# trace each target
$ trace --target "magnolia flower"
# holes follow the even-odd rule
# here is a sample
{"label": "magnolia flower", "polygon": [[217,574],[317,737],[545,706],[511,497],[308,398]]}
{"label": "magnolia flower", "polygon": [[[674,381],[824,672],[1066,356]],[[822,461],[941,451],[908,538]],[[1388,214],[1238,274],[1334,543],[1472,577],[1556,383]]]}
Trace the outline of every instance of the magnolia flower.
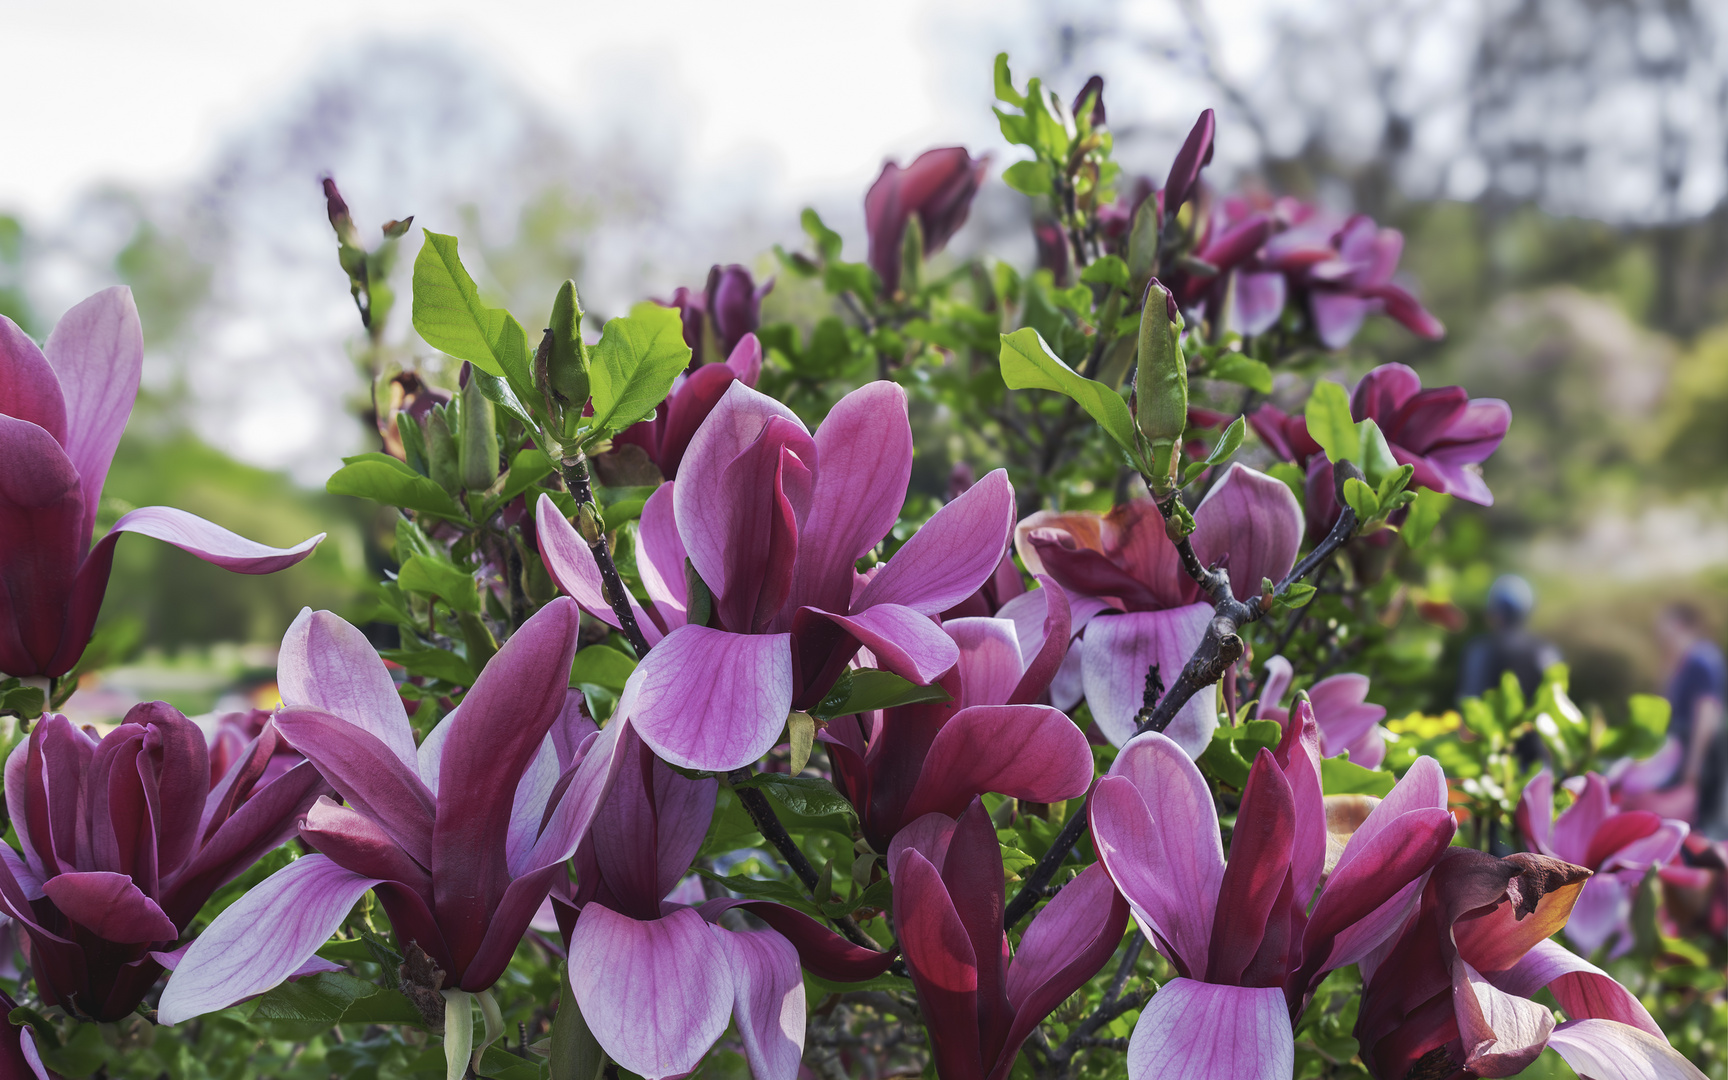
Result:
{"label": "magnolia flower", "polygon": [[936,813],[924,815],[899,834],[889,852],[896,929],[930,1037],[937,1074],[944,1080],[1006,1080],[1022,1045],[1040,1022],[1097,973],[1118,947],[1127,922],[1128,909],[1099,865],[1093,864],[1065,886],[1032,920],[1012,958],[1003,925],[1004,871],[995,829],[980,800],[973,798],[958,820]]}
{"label": "magnolia flower", "polygon": [[1093,759],[1085,735],[1060,710],[1033,703],[1044,693],[1059,666],[1069,638],[1069,605],[1061,589],[1045,578],[1045,586],[1014,598],[997,616],[948,619],[942,628],[958,645],[959,663],[941,682],[951,701],[900,706],[861,716],[844,716],[829,722],[820,737],[827,745],[836,784],[858,811],[862,833],[875,852],[886,852],[895,834],[908,823],[931,812],[957,817],[976,796],[989,791],[1035,802],[1055,802],[1084,795],[1093,777]]}
{"label": "magnolia flower", "polygon": [[1215,118],[1213,110],[1209,108],[1201,113],[1174,159],[1163,190],[1161,208],[1164,213],[1174,214],[1189,197],[1198,191],[1200,173],[1212,160],[1214,146]]}
{"label": "magnolia flower", "polygon": [[[260,745],[256,741],[266,730],[272,715],[270,711],[256,708],[243,712],[228,713],[217,718],[215,730],[209,739],[210,774],[215,780],[224,777],[230,768],[250,752],[256,752]],[[268,748],[268,756],[256,786],[262,787],[302,762],[304,758],[281,738],[274,738]]]}
{"label": "magnolia flower", "polygon": [[[1378,769],[1384,759],[1386,729],[1379,724],[1387,712],[1383,706],[1365,703],[1370,681],[1367,676],[1354,673],[1333,675],[1316,683],[1307,691],[1319,730],[1321,757],[1335,757],[1347,753],[1351,762],[1372,769]],[[1286,723],[1288,712],[1277,705],[1293,679],[1293,667],[1285,657],[1273,656],[1266,664],[1256,717]]]}
{"label": "magnolia flower", "polygon": [[303,611],[284,637],[278,677],[286,705],[274,720],[284,737],[325,776],[347,805],[321,798],[300,820],[300,838],[319,853],[298,859],[247,892],[193,942],[169,982],[158,1010],[162,1023],[175,1024],[270,989],[295,972],[330,937],[363,893],[376,891],[402,948],[416,944],[443,973],[446,993],[485,991],[496,981],[587,828],[615,768],[619,723],[571,748],[581,695],[566,690],[580,619],[575,604],[556,598],[527,621],[493,657],[460,704],[416,747],[407,715],[386,669],[360,631],[328,612]]}
{"label": "magnolia flower", "polygon": [[[1201,641],[1214,612],[1184,571],[1154,501],[1140,498],[1106,513],[1041,511],[1026,518],[1015,528],[1015,545],[1028,571],[1048,575],[1072,594],[1072,632],[1084,635],[1070,651],[1067,664],[1077,668],[1087,701],[1102,733],[1118,746],[1134,736],[1135,714],[1142,708],[1148,667],[1157,664],[1168,687]],[[1204,564],[1226,566],[1237,599],[1260,595],[1263,577],[1278,582],[1293,566],[1303,532],[1301,508],[1284,483],[1235,463],[1195,510],[1194,550]],[[1218,720],[1211,694],[1198,694],[1183,707],[1165,733],[1196,757],[1203,751]],[[1052,695],[1058,707],[1072,704],[1078,693]]]}
{"label": "magnolia flower", "polygon": [[[799,959],[821,976],[843,982],[869,979],[886,972],[893,955],[852,945],[797,911],[776,904],[721,899],[693,907],[667,900],[701,847],[713,813],[717,780],[683,778],[655,756],[628,730],[620,739],[621,770],[575,858],[579,881],[572,900],[554,899],[568,942],[572,986],[585,1022],[608,1055],[622,1067],[652,1080],[689,1074],[733,1020],[752,1073],[759,1080],[792,1080],[798,1075],[805,1028],[805,999]],[[721,914],[739,906],[768,925],[766,930],[734,931],[718,925]]]}
{"label": "magnolia flower", "polygon": [[260,782],[280,736],[267,726],[214,784],[205,739],[197,725],[163,702],[135,706],[107,736],[98,741],[56,713],[46,716],[6,760],[4,790],[22,853],[0,844],[0,908],[27,933],[30,966],[43,1001],[96,1021],[118,1020],[135,1009],[163,970],[163,959],[211,894],[294,834],[296,819],[328,788],[313,766],[302,763],[271,782]]}
{"label": "magnolia flower", "polygon": [[1686,823],[1641,810],[1621,811],[1611,803],[1609,784],[1597,773],[1567,780],[1564,786],[1573,792],[1577,800],[1556,819],[1553,813],[1553,777],[1544,767],[1527,783],[1516,811],[1517,826],[1536,851],[1591,870],[1595,874],[1585,884],[1564,930],[1569,940],[1588,955],[1612,940],[1610,958],[1621,956],[1634,944],[1630,923],[1633,896],[1649,867],[1668,863],[1679,851],[1690,830]]}
{"label": "magnolia flower", "polygon": [[898,290],[901,270],[902,244],[908,221],[917,216],[923,239],[923,255],[927,257],[941,250],[966,220],[971,203],[983,179],[988,159],[971,157],[963,147],[929,149],[904,168],[892,161],[886,162],[881,173],[864,197],[868,240],[867,261],[880,278],[884,294],[891,296]]}
{"label": "magnolia flower", "polygon": [[762,348],[753,332],[742,336],[725,362],[701,365],[678,377],[671,392],[652,418],[633,425],[617,435],[613,440],[615,447],[632,444],[640,447],[666,479],[674,479],[692,438],[734,381],[753,388],[759,378],[762,362]]}
{"label": "magnolia flower", "polygon": [[124,531],[156,537],[228,570],[254,574],[271,573],[300,561],[315,548],[323,533],[289,549],[270,548],[250,541],[184,511],[163,507],[140,508],[125,514],[93,549],[91,543],[104,480],[136,397],[142,365],[142,331],[129,289],[117,286],[85,299],[65,314],[41,350],[10,320],[0,315],[0,672],[20,677],[65,675],[83,655],[105,591],[116,542]]}
{"label": "magnolia flower", "polygon": [[1292,1024],[1327,971],[1360,961],[1393,934],[1408,916],[1426,874],[1454,836],[1444,776],[1433,758],[1421,758],[1383,801],[1356,800],[1371,808],[1352,831],[1332,830],[1320,783],[1317,731],[1309,708],[1299,703],[1277,750],[1259,751],[1242,795],[1226,862],[1210,788],[1183,748],[1157,732],[1131,740],[1096,787],[1090,804],[1091,828],[1101,861],[1149,940],[1170,960],[1178,976],[1161,986],[1139,1018],[1127,1051],[1129,1078],[1289,1078],[1295,1061]]}
{"label": "magnolia flower", "polygon": [[[754,762],[775,744],[790,711],[819,704],[862,644],[883,668],[925,686],[947,672],[959,657],[955,644],[931,618],[973,594],[1001,562],[1013,516],[1013,492],[1004,471],[996,470],[939,511],[861,586],[853,564],[882,540],[898,518],[911,470],[912,442],[904,389],[887,382],[870,383],[837,402],[813,437],[787,407],[735,381],[691,441],[676,481],[660,486],[643,506],[636,561],[649,599],[636,617],[652,647],[627,681],[618,708],[646,744],[674,766],[725,772]],[[545,496],[538,507],[540,548],[554,581],[595,617],[617,626],[589,548]],[[706,594],[691,595],[687,561]]]}
{"label": "magnolia flower", "polygon": [[692,350],[691,372],[719,360],[719,356],[710,355],[708,335],[712,335],[713,346],[723,355],[731,356],[745,336],[753,333],[760,326],[760,303],[776,283],[772,278],[757,287],[747,267],[734,264],[712,266],[703,292],[699,294],[686,287],[679,287],[663,306],[679,308],[685,342]]}
{"label": "magnolia flower", "polygon": [[[1420,905],[1390,944],[1362,961],[1364,988],[1355,1032],[1362,1060],[1376,1079],[1399,1080],[1412,1074],[1462,1078],[1515,1076],[1551,1046],[1581,1075],[1596,1080],[1703,1080],[1703,1074],[1677,1054],[1638,1000],[1602,971],[1545,940],[1565,924],[1590,872],[1544,855],[1517,854],[1501,859],[1466,847],[1445,850],[1424,888]],[[1572,1019],[1557,1025],[1549,1008],[1528,998],[1545,987]]]}

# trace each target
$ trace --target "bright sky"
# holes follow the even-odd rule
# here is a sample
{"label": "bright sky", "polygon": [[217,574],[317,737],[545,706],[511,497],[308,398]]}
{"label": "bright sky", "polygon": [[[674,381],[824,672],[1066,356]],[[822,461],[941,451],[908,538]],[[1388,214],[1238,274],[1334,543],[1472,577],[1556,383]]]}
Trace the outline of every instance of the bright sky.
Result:
{"label": "bright sky", "polygon": [[655,4],[497,0],[481,5],[440,0],[298,0],[294,4],[196,0],[0,0],[0,30],[6,41],[6,63],[0,66],[0,101],[7,102],[7,153],[0,160],[0,205],[54,217],[81,186],[110,177],[148,186],[194,177],[226,133],[238,129],[262,104],[281,99],[329,54],[379,35],[445,36],[507,70],[555,110],[618,94],[631,80],[681,107],[680,127],[694,139],[684,160],[708,163],[766,150],[790,189],[808,190],[875,170],[885,152],[908,153],[939,137],[955,138],[952,77],[939,69],[937,55],[948,32],[1027,23],[1027,18],[993,18],[1018,5],[966,0],[937,7],[914,0],[873,0],[868,4],[813,3],[808,0],[663,0]]}

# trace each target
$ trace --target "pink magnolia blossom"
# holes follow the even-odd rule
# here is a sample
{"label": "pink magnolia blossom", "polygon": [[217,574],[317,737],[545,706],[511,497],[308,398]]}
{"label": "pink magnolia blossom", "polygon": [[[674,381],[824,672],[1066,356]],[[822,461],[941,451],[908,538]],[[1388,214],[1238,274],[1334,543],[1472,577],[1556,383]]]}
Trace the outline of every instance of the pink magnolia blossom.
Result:
{"label": "pink magnolia blossom", "polygon": [[996,616],[947,619],[942,628],[958,646],[959,662],[941,681],[951,701],[908,705],[830,721],[821,735],[833,764],[835,784],[857,809],[863,834],[875,852],[884,852],[904,825],[931,812],[957,817],[976,795],[991,791],[1035,802],[1055,802],[1084,795],[1093,776],[1093,759],[1085,736],[1062,711],[1037,703],[1058,669],[1069,638],[1069,605],[1062,590],[1045,578],[1043,587],[1014,598]]}
{"label": "pink magnolia blossom", "polygon": [[1101,867],[1094,863],[1068,884],[1033,919],[1012,956],[1004,929],[1004,871],[995,829],[981,801],[973,798],[958,820],[936,812],[920,817],[897,836],[887,855],[895,894],[895,926],[931,1040],[937,1074],[943,1080],[1005,1080],[1021,1047],[1039,1023],[1096,974],[1115,951],[1128,921],[1128,908]]}
{"label": "pink magnolia blossom", "polygon": [[917,216],[923,236],[923,253],[926,257],[943,249],[966,220],[972,200],[982,182],[988,158],[972,158],[963,147],[929,149],[904,168],[892,161],[886,162],[881,173],[866,194],[865,205],[869,263],[879,276],[885,294],[891,296],[899,289],[903,239],[909,220]]}
{"label": "pink magnolia blossom", "polygon": [[[1203,637],[1213,612],[1182,568],[1160,512],[1149,498],[1121,505],[1108,513],[1041,511],[1021,521],[1015,530],[1015,546],[1029,571],[1047,575],[1071,594],[1073,632],[1079,635],[1053,693],[1054,704],[1066,708],[1083,693],[1101,732],[1118,746],[1132,738],[1149,665],[1158,664],[1164,685],[1171,685]],[[1278,582],[1294,563],[1303,532],[1301,509],[1284,483],[1235,463],[1195,510],[1194,550],[1204,564],[1225,564],[1237,599],[1259,595],[1263,577]],[[1217,722],[1212,696],[1203,692],[1185,705],[1165,733],[1194,755],[1202,753]]]}
{"label": "pink magnolia blossom", "polygon": [[595,808],[617,773],[621,721],[598,733],[583,730],[579,694],[566,689],[580,622],[576,605],[559,597],[531,617],[491,659],[461,702],[417,747],[405,710],[385,666],[360,631],[329,612],[303,611],[285,636],[278,675],[286,705],[274,718],[282,734],[333,786],[345,804],[322,798],[299,819],[299,838],[319,853],[296,859],[224,910],[182,957],[159,1005],[162,1023],[178,1023],[270,989],[295,973],[333,933],[363,893],[375,890],[403,949],[413,942],[444,972],[447,987],[478,993],[494,984],[594,817]]}
{"label": "pink magnolia blossom", "polygon": [[[611,1058],[629,1071],[651,1079],[688,1075],[733,1020],[753,1075],[761,1080],[792,1080],[798,1075],[805,1028],[805,1002],[800,963],[831,981],[859,982],[884,973],[893,955],[852,945],[796,910],[773,903],[719,899],[693,907],[668,900],[702,845],[713,813],[717,780],[680,777],[627,730],[619,747],[624,765],[576,856],[578,883],[570,900],[554,892],[560,925],[567,935],[572,985],[585,1022]],[[766,924],[768,929],[735,931],[719,924],[722,914],[738,906]]]}
{"label": "pink magnolia blossom", "polygon": [[[1599,969],[1547,939],[1566,922],[1589,874],[1585,869],[1543,855],[1515,854],[1503,860],[1469,848],[1450,848],[1443,853],[1423,889],[1421,902],[1388,945],[1362,960],[1364,987],[1355,1033],[1363,1062],[1377,1080],[1400,1080],[1420,1065],[1422,1074],[1455,1078],[1515,1076],[1530,1065],[1546,1046],[1555,1049],[1579,1074],[1597,1080],[1703,1080],[1703,1075],[1672,1048],[1638,999]],[[1529,999],[1545,987],[1571,1018],[1557,1025],[1549,1007]]]}
{"label": "pink magnolia blossom", "polygon": [[1299,703],[1277,749],[1259,751],[1244,789],[1226,861],[1209,786],[1183,749],[1162,734],[1149,732],[1130,741],[1092,795],[1090,825],[1101,863],[1128,902],[1142,930],[1176,970],[1142,1013],[1128,1047],[1127,1072],[1131,1078],[1288,1078],[1294,1063],[1293,1023],[1326,972],[1364,959],[1400,927],[1416,902],[1426,876],[1455,833],[1442,770],[1432,758],[1421,758],[1382,801],[1361,800],[1372,808],[1341,845],[1334,844],[1319,774],[1318,735],[1310,709]]}
{"label": "pink magnolia blossom", "polygon": [[1587,955],[1608,944],[1611,958],[1625,954],[1634,944],[1630,923],[1633,896],[1646,871],[1674,859],[1690,830],[1686,823],[1641,810],[1622,811],[1612,804],[1608,782],[1596,772],[1568,779],[1564,786],[1573,792],[1577,800],[1556,818],[1553,812],[1553,778],[1545,767],[1527,783],[1516,811],[1517,826],[1535,850],[1595,872],[1585,884],[1565,928],[1566,937]]}
{"label": "pink magnolia blossom", "polygon": [[[1370,680],[1364,674],[1344,673],[1319,680],[1308,692],[1319,730],[1321,757],[1335,757],[1347,753],[1351,762],[1372,769],[1378,769],[1386,756],[1385,729],[1380,724],[1386,713],[1385,707],[1365,702]],[[1285,657],[1273,656],[1266,664],[1257,717],[1285,723],[1289,712],[1278,705],[1293,679],[1293,667]]]}
{"label": "pink magnolia blossom", "polygon": [[[881,667],[924,686],[943,676],[958,660],[958,648],[932,618],[973,594],[1001,563],[1013,517],[1013,491],[1003,470],[994,471],[938,512],[865,582],[853,565],[885,537],[898,518],[911,471],[912,441],[903,388],[879,381],[852,392],[836,404],[813,437],[786,406],[734,382],[692,440],[676,481],[660,486],[643,506],[636,559],[649,600],[636,617],[652,647],[632,674],[617,706],[646,744],[668,762],[687,768],[726,771],[754,762],[775,744],[790,712],[819,704],[862,645]],[[548,498],[539,503],[539,544],[555,582],[593,616],[617,626],[589,549]],[[686,560],[713,597],[707,621],[700,626],[690,621]]]}
{"label": "pink magnolia blossom", "polygon": [[90,297],[67,311],[41,350],[10,320],[0,315],[0,672],[15,676],[61,676],[71,670],[84,652],[106,589],[115,545],[123,532],[135,532],[168,542],[206,561],[241,573],[268,574],[299,562],[315,548],[323,533],[287,550],[259,545],[182,510],[150,506],[127,512],[93,548],[91,543],[104,481],[136,397],[142,365],[143,342],[138,316],[129,289],[117,286]]}
{"label": "pink magnolia blossom", "polygon": [[754,333],[746,333],[738,342],[724,363],[711,363],[695,367],[678,378],[665,402],[658,408],[654,417],[631,426],[614,438],[614,446],[635,445],[641,448],[666,479],[674,479],[692,438],[735,380],[753,388],[759,378],[762,361],[762,348]]}
{"label": "pink magnolia blossom", "polygon": [[165,958],[211,894],[294,834],[296,820],[328,787],[311,764],[302,763],[269,782],[263,778],[280,736],[267,725],[223,775],[214,778],[204,737],[197,725],[163,702],[136,705],[100,742],[56,713],[46,716],[6,760],[4,790],[22,852],[0,844],[0,910],[25,930],[30,967],[43,1001],[97,1021],[114,1021],[133,1011],[162,973]]}

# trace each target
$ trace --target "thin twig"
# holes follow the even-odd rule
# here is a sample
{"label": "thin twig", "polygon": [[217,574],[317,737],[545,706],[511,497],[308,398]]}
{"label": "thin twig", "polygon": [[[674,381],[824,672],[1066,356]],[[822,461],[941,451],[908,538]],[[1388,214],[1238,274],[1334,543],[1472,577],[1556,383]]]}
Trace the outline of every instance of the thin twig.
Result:
{"label": "thin twig", "polygon": [[[604,531],[596,531],[594,539],[586,541],[599,569],[606,598],[625,635],[640,658],[647,654],[649,645],[639,626],[631,604],[631,599],[612,558]],[[562,473],[566,486],[579,506],[586,505],[596,509],[586,459],[579,453],[562,459]]]}

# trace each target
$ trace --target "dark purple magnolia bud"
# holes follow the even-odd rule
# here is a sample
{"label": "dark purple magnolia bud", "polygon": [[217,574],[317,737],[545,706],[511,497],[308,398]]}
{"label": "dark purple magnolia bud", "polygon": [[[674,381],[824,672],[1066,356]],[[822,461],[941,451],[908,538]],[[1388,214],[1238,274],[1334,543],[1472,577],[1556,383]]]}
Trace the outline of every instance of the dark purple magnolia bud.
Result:
{"label": "dark purple magnolia bud", "polygon": [[670,301],[658,301],[666,306],[679,309],[684,341],[692,350],[692,368],[704,362],[702,343],[705,301],[703,295],[681,285],[675,290]]}
{"label": "dark purple magnolia bud", "polygon": [[1071,276],[1071,254],[1067,234],[1059,223],[1050,219],[1042,219],[1034,222],[1034,236],[1036,247],[1038,268],[1051,270],[1056,286],[1067,286]]}
{"label": "dark purple magnolia bud", "polygon": [[1074,100],[1071,110],[1077,118],[1085,106],[1089,95],[1093,98],[1090,115],[1090,126],[1095,129],[1104,126],[1106,122],[1106,113],[1103,97],[1104,80],[1101,75],[1095,74],[1089,78]]}
{"label": "dark purple magnolia bud", "polygon": [[892,295],[899,287],[901,267],[901,243],[910,217],[917,215],[923,236],[923,253],[927,256],[941,250],[966,220],[970,205],[982,181],[988,159],[971,157],[962,146],[927,150],[905,168],[890,160],[864,198],[868,236],[868,262],[880,277],[885,294]]}
{"label": "dark purple magnolia bud", "polygon": [[724,357],[729,356],[744,335],[755,331],[760,325],[760,302],[775,285],[772,278],[757,288],[749,271],[741,265],[734,264],[723,267],[716,265],[711,269],[705,289],[705,311]]}
{"label": "dark purple magnolia bud", "polygon": [[356,243],[355,229],[348,206],[341,195],[333,178],[328,176],[323,178],[322,185],[327,204],[328,217],[340,240],[344,243]]}
{"label": "dark purple magnolia bud", "polygon": [[1195,190],[1202,169],[1212,161],[1215,127],[1214,111],[1209,108],[1202,112],[1174,160],[1165,187],[1164,212],[1173,215]]}

